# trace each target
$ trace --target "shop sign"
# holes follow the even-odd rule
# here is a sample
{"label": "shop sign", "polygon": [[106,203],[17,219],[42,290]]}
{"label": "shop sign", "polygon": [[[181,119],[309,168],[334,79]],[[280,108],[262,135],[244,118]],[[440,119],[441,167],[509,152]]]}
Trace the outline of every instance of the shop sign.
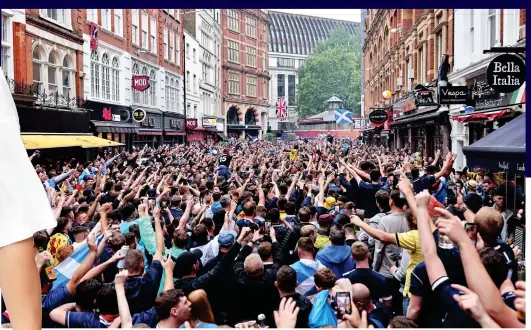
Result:
{"label": "shop sign", "polygon": [[474,79],[474,82],[472,86],[472,91],[471,95],[473,100],[482,99],[491,99],[495,98],[499,95],[498,94],[489,84],[485,76],[484,75],[479,79]]}
{"label": "shop sign", "polygon": [[204,128],[216,128],[217,124],[217,119],[211,119],[203,118],[202,120],[202,124]]}
{"label": "shop sign", "polygon": [[468,86],[450,86],[446,87],[440,87],[439,98],[439,104],[468,104],[469,100],[469,90]]}
{"label": "shop sign", "polygon": [[133,120],[140,123],[144,121],[146,117],[146,113],[145,110],[141,109],[135,109],[132,114]]}
{"label": "shop sign", "polygon": [[386,122],[388,120],[389,116],[387,111],[385,110],[387,109],[374,109],[370,112],[369,116],[369,120],[374,124],[382,124]]}
{"label": "shop sign", "polygon": [[186,128],[189,129],[196,129],[198,126],[197,119],[193,118],[190,118],[186,119]]}
{"label": "shop sign", "polygon": [[141,92],[144,91],[150,87],[149,80],[150,82],[150,77],[148,76],[133,76],[132,79],[132,88]]}
{"label": "shop sign", "polygon": [[526,73],[525,64],[519,56],[512,54],[504,54],[498,56],[491,61],[487,69],[487,81],[493,90],[499,93],[512,93],[519,89],[524,83],[526,79]]}
{"label": "shop sign", "polygon": [[402,112],[405,113],[411,111],[416,110],[417,106],[416,104],[416,100],[414,99],[407,99],[402,106]]}
{"label": "shop sign", "polygon": [[128,110],[124,109],[120,109],[118,113],[113,113],[113,109],[110,107],[104,107],[102,110],[102,116],[103,120],[108,121],[112,121],[116,122],[127,121],[130,119],[130,113]]}
{"label": "shop sign", "polygon": [[431,106],[436,105],[438,104],[434,102],[433,95],[433,91],[421,85],[418,85],[414,92],[416,105],[417,107],[424,106]]}

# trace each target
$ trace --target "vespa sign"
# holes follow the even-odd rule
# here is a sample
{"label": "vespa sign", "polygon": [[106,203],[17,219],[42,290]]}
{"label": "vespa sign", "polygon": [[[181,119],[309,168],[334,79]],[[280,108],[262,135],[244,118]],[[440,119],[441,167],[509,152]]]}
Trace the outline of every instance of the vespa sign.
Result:
{"label": "vespa sign", "polygon": [[132,88],[133,88],[141,92],[144,91],[150,87],[149,80],[150,82],[150,80],[149,76],[133,76],[132,79]]}

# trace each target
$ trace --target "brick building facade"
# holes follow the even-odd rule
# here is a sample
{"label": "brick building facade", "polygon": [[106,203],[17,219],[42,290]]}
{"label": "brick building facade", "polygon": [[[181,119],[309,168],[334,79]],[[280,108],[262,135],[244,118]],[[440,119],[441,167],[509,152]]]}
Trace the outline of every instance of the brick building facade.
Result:
{"label": "brick building facade", "polygon": [[[454,41],[452,9],[403,9],[377,10],[369,9],[365,19],[366,37],[363,47],[364,69],[364,113],[367,118],[372,108],[387,108],[390,119],[386,129],[369,127],[364,134],[369,138],[381,138],[393,147],[400,148],[408,147],[431,155],[438,149],[448,150],[449,142],[449,126],[436,103],[437,94],[436,83],[442,55],[447,54],[451,69],[453,65],[453,47]],[[413,91],[421,87],[431,90],[435,102],[427,105],[417,105],[412,98]],[[391,91],[392,97],[386,101],[382,95],[385,90]]]}
{"label": "brick building facade", "polygon": [[222,54],[222,92],[223,96],[222,113],[226,119],[226,132],[229,137],[239,137],[248,135],[258,137],[267,130],[267,119],[269,103],[268,99],[269,83],[270,77],[268,71],[268,34],[269,22],[266,10],[253,9],[249,10],[223,9],[221,17],[221,26],[223,38],[221,50]]}

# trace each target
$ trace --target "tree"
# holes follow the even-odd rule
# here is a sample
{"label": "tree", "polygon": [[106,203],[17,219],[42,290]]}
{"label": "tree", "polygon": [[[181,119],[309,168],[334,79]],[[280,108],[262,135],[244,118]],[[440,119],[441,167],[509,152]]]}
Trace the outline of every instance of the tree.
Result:
{"label": "tree", "polygon": [[359,103],[361,99],[361,75],[360,71],[361,51],[361,38],[358,30],[352,32],[345,27],[340,27],[331,31],[328,40],[318,42],[314,51],[307,59],[305,63],[298,71],[299,83],[297,87],[297,111],[300,118],[311,116],[326,110],[325,101],[334,95],[343,100],[349,110],[355,113],[359,111]]}

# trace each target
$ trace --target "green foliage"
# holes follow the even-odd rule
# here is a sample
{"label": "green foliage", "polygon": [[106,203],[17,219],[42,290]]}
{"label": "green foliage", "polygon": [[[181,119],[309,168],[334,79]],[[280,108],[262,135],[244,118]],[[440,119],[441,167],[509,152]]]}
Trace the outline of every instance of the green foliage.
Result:
{"label": "green foliage", "polygon": [[311,116],[326,110],[326,106],[324,102],[334,95],[343,100],[346,108],[355,113],[359,113],[359,103],[361,99],[361,80],[360,65],[362,58],[360,31],[351,32],[345,27],[339,27],[330,32],[330,37],[326,40],[318,43],[315,50],[308,58],[298,72],[299,83],[297,87],[297,111],[300,118]]}
{"label": "green foliage", "polygon": [[270,142],[274,142],[276,139],[276,135],[272,133],[269,133],[265,134],[265,135],[264,139]]}

